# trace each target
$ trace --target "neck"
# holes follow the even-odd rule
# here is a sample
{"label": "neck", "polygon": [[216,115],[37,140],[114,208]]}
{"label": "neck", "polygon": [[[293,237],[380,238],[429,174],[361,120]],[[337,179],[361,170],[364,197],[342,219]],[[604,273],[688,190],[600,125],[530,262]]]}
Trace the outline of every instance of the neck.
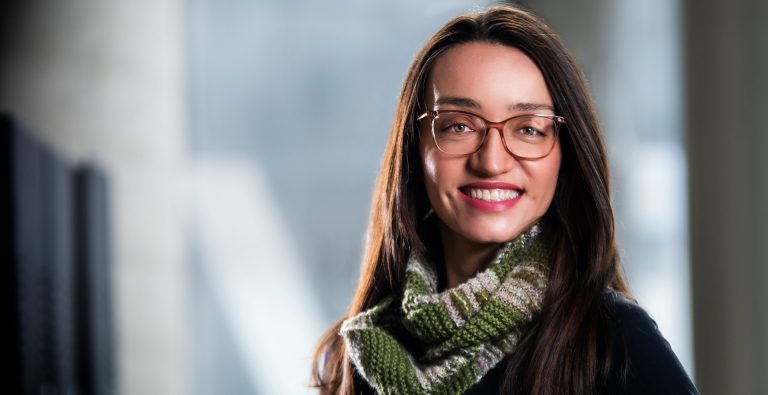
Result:
{"label": "neck", "polygon": [[453,288],[463,283],[476,275],[488,265],[494,254],[499,247],[501,243],[479,243],[468,240],[458,235],[444,225],[441,225],[441,233],[445,263],[446,277],[446,288]]}

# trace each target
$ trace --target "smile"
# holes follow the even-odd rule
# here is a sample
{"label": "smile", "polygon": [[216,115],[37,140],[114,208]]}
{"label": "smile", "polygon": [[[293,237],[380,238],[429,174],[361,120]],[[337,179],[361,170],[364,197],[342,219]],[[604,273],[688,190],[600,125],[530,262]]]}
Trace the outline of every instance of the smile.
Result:
{"label": "smile", "polygon": [[507,210],[513,207],[520,199],[524,192],[522,188],[512,184],[497,182],[475,182],[461,187],[459,195],[467,204],[475,209],[486,212],[498,212]]}
{"label": "smile", "polygon": [[516,190],[500,189],[478,189],[470,188],[472,189],[467,189],[465,193],[473,198],[489,202],[496,202],[514,199],[520,196],[520,191]]}

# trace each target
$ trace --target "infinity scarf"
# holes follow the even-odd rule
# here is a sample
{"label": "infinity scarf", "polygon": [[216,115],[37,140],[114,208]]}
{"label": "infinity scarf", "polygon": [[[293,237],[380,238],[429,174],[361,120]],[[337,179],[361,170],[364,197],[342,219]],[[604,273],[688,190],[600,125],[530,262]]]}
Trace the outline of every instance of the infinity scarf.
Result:
{"label": "infinity scarf", "polygon": [[[340,334],[345,342],[347,353],[362,377],[380,394],[461,394],[477,382],[506,355],[514,350],[525,327],[540,309],[547,284],[549,255],[541,241],[539,225],[535,225],[515,239],[504,244],[497,252],[488,267],[473,278],[454,288],[438,292],[437,277],[434,267],[420,253],[412,252],[407,263],[403,295],[389,295],[374,307],[348,319],[341,325]],[[412,339],[407,348],[400,339]]]}

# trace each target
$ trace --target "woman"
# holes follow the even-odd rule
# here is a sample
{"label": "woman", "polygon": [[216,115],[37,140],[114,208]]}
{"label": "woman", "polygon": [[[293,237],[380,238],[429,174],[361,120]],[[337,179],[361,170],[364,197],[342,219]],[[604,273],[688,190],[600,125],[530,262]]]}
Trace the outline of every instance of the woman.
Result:
{"label": "woman", "polygon": [[416,56],[403,86],[374,197],[361,280],[348,315],[329,330],[315,352],[314,382],[323,394],[516,393],[697,393],[650,317],[630,300],[617,255],[605,150],[595,110],[580,69],[558,38],[540,19],[515,7],[498,7],[456,18],[439,30]]}

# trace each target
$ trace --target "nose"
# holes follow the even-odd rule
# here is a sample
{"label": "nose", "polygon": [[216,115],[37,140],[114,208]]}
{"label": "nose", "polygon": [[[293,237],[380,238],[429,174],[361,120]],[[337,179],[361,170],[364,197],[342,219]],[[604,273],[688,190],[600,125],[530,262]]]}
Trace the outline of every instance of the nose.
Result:
{"label": "nose", "polygon": [[479,150],[473,154],[470,160],[470,166],[477,172],[484,176],[489,177],[505,173],[512,169],[515,165],[517,160],[509,152],[503,139],[501,130],[494,128],[488,130],[485,140]]}

